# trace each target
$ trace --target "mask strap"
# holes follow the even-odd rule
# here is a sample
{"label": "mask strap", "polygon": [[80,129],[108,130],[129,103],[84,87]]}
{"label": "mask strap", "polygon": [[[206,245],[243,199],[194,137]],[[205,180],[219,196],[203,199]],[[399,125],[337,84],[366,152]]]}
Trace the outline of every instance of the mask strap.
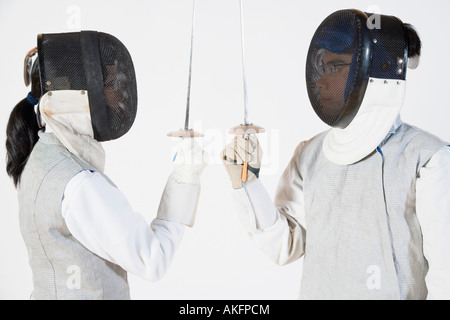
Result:
{"label": "mask strap", "polygon": [[37,47],[35,47],[29,51],[28,52],[25,57],[24,60],[24,68],[23,73],[25,86],[26,86],[30,85],[31,81],[31,76],[32,60],[33,56],[38,52]]}

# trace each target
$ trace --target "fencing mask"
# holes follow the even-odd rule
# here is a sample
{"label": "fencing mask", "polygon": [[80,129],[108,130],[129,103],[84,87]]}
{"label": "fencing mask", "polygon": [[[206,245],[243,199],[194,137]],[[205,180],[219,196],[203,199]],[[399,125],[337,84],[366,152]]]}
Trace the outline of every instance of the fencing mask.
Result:
{"label": "fencing mask", "polygon": [[388,133],[399,113],[404,100],[406,69],[408,58],[408,37],[403,23],[396,17],[366,13],[356,10],[340,10],[329,15],[319,26],[312,38],[307,57],[306,70],[307,91],[313,108],[319,118],[331,127],[324,140],[323,151],[328,159],[339,164],[349,164],[357,162],[372,152]]}
{"label": "fencing mask", "polygon": [[105,33],[93,31],[82,31],[73,33],[39,34],[37,49],[41,83],[42,95],[52,91],[73,90],[87,90],[90,114],[95,141],[106,141],[116,139],[128,132],[134,121],[137,110],[137,88],[134,68],[131,57],[127,49],[117,38]]}

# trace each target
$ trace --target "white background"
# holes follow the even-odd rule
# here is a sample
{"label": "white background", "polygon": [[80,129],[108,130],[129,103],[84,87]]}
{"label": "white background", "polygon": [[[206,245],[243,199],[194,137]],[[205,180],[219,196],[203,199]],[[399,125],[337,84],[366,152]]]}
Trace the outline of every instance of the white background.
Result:
{"label": "white background", "polygon": [[[137,120],[130,132],[119,140],[103,143],[106,150],[106,173],[127,196],[134,209],[150,221],[155,217],[161,194],[172,166],[171,159],[175,141],[165,135],[169,132],[183,127],[187,88],[192,7],[192,0],[24,1],[0,0],[0,28],[2,36],[0,91],[2,99],[0,111],[0,149],[3,159],[6,153],[4,145],[6,125],[12,108],[30,91],[23,84],[22,73],[23,59],[27,51],[36,45],[36,34],[89,30],[103,31],[114,35],[126,45],[132,55],[137,73],[139,100]],[[243,122],[243,93],[238,0],[197,0],[191,94],[191,127],[204,133],[203,146],[209,152],[211,160],[202,177],[202,188],[195,226],[187,230],[170,268],[163,279],[154,284],[129,274],[132,299],[296,299],[299,291],[302,267],[301,260],[282,267],[273,264],[251,243],[240,224],[230,196],[230,181],[219,158],[220,151],[230,138],[226,129]],[[405,105],[401,118],[450,142],[449,107],[448,54],[450,50],[448,16],[450,0],[410,1],[356,1],[244,0],[246,67],[251,121],[266,128],[267,132],[259,136],[264,152],[261,180],[273,197],[279,177],[298,143],[328,128],[315,115],[308,100],[304,78],[305,59],[310,40],[316,28],[327,15],[339,9],[379,10],[383,14],[397,16],[416,27],[423,41],[421,65],[415,70],[409,70]],[[1,211],[0,216],[0,299],[28,299],[32,290],[31,270],[28,265],[27,252],[21,237],[18,221],[17,194],[12,182],[3,168],[0,172]]]}

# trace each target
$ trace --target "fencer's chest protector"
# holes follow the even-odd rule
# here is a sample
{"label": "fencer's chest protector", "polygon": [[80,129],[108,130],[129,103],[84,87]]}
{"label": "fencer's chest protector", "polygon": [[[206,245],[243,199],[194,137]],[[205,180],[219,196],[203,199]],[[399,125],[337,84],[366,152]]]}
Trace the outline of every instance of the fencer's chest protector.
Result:
{"label": "fencer's chest protector", "polygon": [[303,190],[304,210],[307,214],[303,218],[306,231],[306,244],[301,285],[301,299],[385,299],[425,299],[427,295],[427,287],[425,281],[428,269],[428,262],[424,255],[421,227],[416,214],[416,179],[421,169],[437,151],[449,144],[416,127],[403,122],[382,148],[382,154],[377,152],[350,166],[337,165],[327,159],[321,149],[326,132],[320,134],[305,143],[297,161],[298,165],[296,169],[301,180],[299,187]]}
{"label": "fencer's chest protector", "polygon": [[106,260],[90,251],[73,236],[68,229],[62,213],[61,202],[68,182],[82,170],[97,170],[68,151],[54,134],[39,131],[39,140],[31,153],[24,171],[18,189],[20,229],[28,252],[28,257],[33,277],[33,291],[32,298],[40,300],[56,299],[61,300],[121,300],[130,298],[127,272],[118,265]]}
{"label": "fencer's chest protector", "polygon": [[408,56],[408,37],[403,24],[398,18],[391,16],[367,14],[357,10],[340,10],[330,15],[320,24],[313,37],[308,52],[306,67],[306,79],[308,95],[314,110],[321,120],[332,127],[323,141],[323,151],[329,160],[338,164],[349,164],[357,162],[371,153],[386,136],[395,121],[403,104],[406,84],[406,71]]}
{"label": "fencer's chest protector", "polygon": [[67,90],[88,90],[89,104],[94,137],[98,141],[106,141],[116,139],[128,132],[134,122],[137,111],[137,89],[135,72],[131,56],[123,43],[113,36],[105,33],[93,31],[80,31],[82,32],[51,34],[39,34],[38,39],[38,54],[42,94],[46,94],[52,91]]}

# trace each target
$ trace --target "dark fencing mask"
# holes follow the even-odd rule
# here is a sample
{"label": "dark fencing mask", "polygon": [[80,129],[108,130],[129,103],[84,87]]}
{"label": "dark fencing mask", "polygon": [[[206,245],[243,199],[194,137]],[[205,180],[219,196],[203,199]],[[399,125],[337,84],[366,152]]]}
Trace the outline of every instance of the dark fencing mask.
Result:
{"label": "dark fencing mask", "polygon": [[137,110],[137,89],[135,72],[131,56],[123,43],[113,36],[105,33],[93,31],[80,31],[82,32],[51,34],[39,34],[38,39],[38,54],[42,95],[50,91],[65,90],[87,90],[89,99],[89,105],[94,136],[97,141],[106,141],[116,139],[128,132],[134,122]]}
{"label": "dark fencing mask", "polygon": [[[353,120],[359,109],[365,94],[369,78],[404,80],[406,75],[406,67],[408,52],[408,40],[402,21],[393,16],[377,15],[373,17],[371,13],[366,13],[356,10],[340,10],[329,15],[318,27],[311,41],[307,57],[306,70],[306,79],[308,95],[315,111],[322,121],[335,128],[345,128]],[[373,23],[373,18],[378,19],[377,23]]]}

